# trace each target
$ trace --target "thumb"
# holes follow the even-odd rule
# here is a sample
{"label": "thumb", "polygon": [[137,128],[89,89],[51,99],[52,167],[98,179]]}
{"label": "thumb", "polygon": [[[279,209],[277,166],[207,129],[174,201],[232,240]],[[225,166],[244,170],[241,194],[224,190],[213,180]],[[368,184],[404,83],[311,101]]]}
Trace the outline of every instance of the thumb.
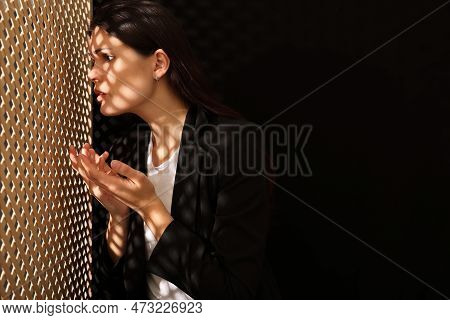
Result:
{"label": "thumb", "polygon": [[122,162],[117,160],[112,160],[111,163],[111,168],[117,173],[131,180],[136,180],[137,176],[137,171],[133,169],[133,168]]}

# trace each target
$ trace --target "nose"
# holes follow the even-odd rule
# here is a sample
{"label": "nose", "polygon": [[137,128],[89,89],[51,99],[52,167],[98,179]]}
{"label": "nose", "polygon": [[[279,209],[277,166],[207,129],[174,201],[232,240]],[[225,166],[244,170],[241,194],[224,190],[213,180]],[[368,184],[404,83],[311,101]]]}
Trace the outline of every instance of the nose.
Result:
{"label": "nose", "polygon": [[100,80],[99,79],[101,72],[99,72],[98,68],[99,67],[94,64],[91,68],[89,72],[88,73],[88,77],[90,81]]}

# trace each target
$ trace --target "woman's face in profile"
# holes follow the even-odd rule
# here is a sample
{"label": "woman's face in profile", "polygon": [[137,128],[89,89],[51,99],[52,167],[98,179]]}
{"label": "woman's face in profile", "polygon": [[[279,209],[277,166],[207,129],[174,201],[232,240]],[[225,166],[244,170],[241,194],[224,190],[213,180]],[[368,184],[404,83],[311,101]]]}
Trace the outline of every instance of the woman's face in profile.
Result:
{"label": "woman's face in profile", "polygon": [[97,99],[101,105],[100,111],[103,115],[112,116],[130,112],[134,109],[147,102],[152,95],[154,87],[153,73],[155,65],[155,59],[154,55],[148,56],[143,56],[114,36],[110,36],[107,32],[97,26],[93,32],[88,44],[90,55],[94,62],[88,74],[89,79],[95,83],[95,91],[97,95]]}

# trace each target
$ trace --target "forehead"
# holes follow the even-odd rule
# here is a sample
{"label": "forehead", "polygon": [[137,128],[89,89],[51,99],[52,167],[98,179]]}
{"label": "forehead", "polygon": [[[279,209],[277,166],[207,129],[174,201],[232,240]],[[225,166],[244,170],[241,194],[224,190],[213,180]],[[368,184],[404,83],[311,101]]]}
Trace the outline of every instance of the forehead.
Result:
{"label": "forehead", "polygon": [[122,46],[123,42],[119,39],[113,36],[109,35],[106,31],[101,28],[97,27],[96,26],[93,32],[92,31],[92,36],[89,38],[88,43],[89,48],[91,52],[93,52],[97,49],[104,48],[116,49]]}

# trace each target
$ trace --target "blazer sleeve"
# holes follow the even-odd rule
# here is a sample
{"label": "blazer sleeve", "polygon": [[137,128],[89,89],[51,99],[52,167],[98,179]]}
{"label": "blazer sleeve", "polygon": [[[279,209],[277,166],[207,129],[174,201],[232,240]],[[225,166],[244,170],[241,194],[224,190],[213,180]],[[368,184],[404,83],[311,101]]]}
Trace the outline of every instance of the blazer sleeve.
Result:
{"label": "blazer sleeve", "polygon": [[99,299],[126,299],[123,274],[124,258],[123,256],[114,264],[108,252],[106,234],[101,236],[99,247],[95,277],[96,284],[98,292],[96,297]]}
{"label": "blazer sleeve", "polygon": [[[269,187],[268,182],[261,174],[257,174],[249,167],[255,164],[255,154],[259,160],[264,157],[258,142],[252,142],[247,139],[240,137],[240,141],[228,139],[224,160],[228,162],[228,166],[233,160],[234,170],[232,175],[220,174],[217,197],[216,211],[212,213],[215,217],[211,236],[209,240],[204,239],[176,220],[172,221],[162,235],[152,253],[150,263],[155,264],[155,268],[163,271],[167,278],[176,281],[175,284],[184,289],[195,299],[255,299],[262,277],[266,243],[269,229],[270,217]],[[249,155],[250,150],[257,153]],[[226,165],[221,159],[221,166]]]}
{"label": "blazer sleeve", "polygon": [[[124,284],[124,259],[125,254],[114,264],[108,252],[106,237],[106,232],[105,232],[99,236],[97,247],[97,254],[94,265],[94,276],[95,298],[102,299],[126,299],[126,292]],[[129,134],[126,132],[122,132],[113,142],[109,149],[110,159],[116,159],[123,160],[126,149],[125,138]],[[106,226],[108,225],[109,215],[106,210],[99,202],[97,206],[98,211],[103,211],[106,218]],[[94,214],[99,214],[99,212],[94,212]]]}

